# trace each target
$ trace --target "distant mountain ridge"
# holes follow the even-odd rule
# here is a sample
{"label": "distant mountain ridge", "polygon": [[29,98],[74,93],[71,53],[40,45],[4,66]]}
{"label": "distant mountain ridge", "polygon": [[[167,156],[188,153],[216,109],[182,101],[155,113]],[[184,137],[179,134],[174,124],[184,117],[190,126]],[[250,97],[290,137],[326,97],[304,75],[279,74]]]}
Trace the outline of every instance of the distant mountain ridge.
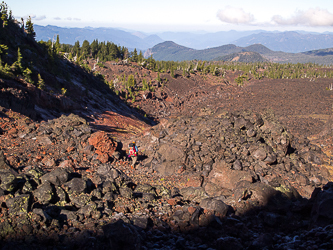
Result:
{"label": "distant mountain ridge", "polygon": [[244,52],[245,50],[232,44],[225,45],[213,48],[206,49],[202,50],[197,50],[185,47],[177,44],[171,41],[167,41],[156,45],[145,53],[145,57],[152,55],[155,60],[175,61],[194,60],[213,60],[219,57],[228,55],[234,53]]}
{"label": "distant mountain ridge", "polygon": [[118,29],[112,28],[65,28],[54,26],[49,25],[45,26],[34,25],[34,29],[36,33],[36,40],[40,41],[41,40],[45,41],[52,40],[55,35],[59,35],[61,43],[69,44],[73,44],[77,41],[79,41],[81,45],[84,40],[91,42],[96,39],[100,42],[105,41],[109,41],[122,46],[132,49],[136,48],[139,50],[144,50],[157,44],[164,41],[156,35],[145,35],[141,36],[141,38],[139,34],[133,34],[129,32]]}
{"label": "distant mountain ridge", "polygon": [[44,26],[34,25],[36,36],[36,40],[42,40],[46,41],[59,34],[61,43],[73,44],[79,40],[81,44],[85,40],[91,42],[96,39],[99,41],[109,41],[121,46],[125,46],[131,50],[135,49],[144,51],[156,45],[165,41],[172,41],[184,47],[200,50],[211,48],[215,48],[223,45],[232,44],[241,47],[246,47],[255,44],[261,44],[274,51],[279,51],[293,53],[303,52],[321,49],[333,48],[333,33],[312,33],[303,31],[271,32],[262,30],[242,31],[235,31],[235,30],[215,32],[210,33],[206,32],[197,33],[191,32],[162,32],[154,34],[147,34],[143,32],[133,31],[129,31],[113,28],[93,28],[89,27],[83,28],[64,28],[50,25]]}
{"label": "distant mountain ridge", "polygon": [[208,33],[208,32],[197,33],[185,32],[167,32],[157,33],[158,36],[165,41],[172,41],[178,44],[195,49],[203,49],[215,47],[232,43],[234,41],[243,37],[262,32],[265,30],[243,31],[239,31],[231,30],[229,31],[224,31]]}
{"label": "distant mountain ridge", "polygon": [[300,33],[293,31],[286,32],[281,32],[277,33],[269,32],[263,32],[243,37],[237,40],[233,41],[233,44],[244,47],[254,44],[261,44],[272,50],[276,51],[280,51],[292,53],[304,52],[306,51],[322,49],[329,48],[333,47],[333,34],[318,34],[304,33]]}
{"label": "distant mountain ridge", "polygon": [[250,62],[260,62],[267,61],[283,63],[306,63],[310,62],[320,64],[333,65],[333,48],[328,49],[316,50],[299,53],[289,53],[278,51],[274,51],[260,44],[256,44],[245,47],[242,47],[232,44],[201,50],[196,50],[179,45],[171,41],[167,41],[154,46],[154,47],[146,51],[145,56],[152,56],[156,60],[173,61],[196,60],[220,60],[227,61]]}
{"label": "distant mountain ridge", "polygon": [[[202,50],[197,50],[185,47],[177,44],[171,41],[167,41],[159,44],[150,49],[145,53],[145,57],[152,55],[155,60],[173,61],[194,60],[224,60],[221,58],[228,56],[232,54],[237,54],[245,52],[252,52],[252,56],[256,53],[258,58],[259,53],[265,54],[269,54],[273,52],[262,45],[252,45],[245,48],[239,47],[235,45],[231,44],[221,46]],[[259,62],[260,61],[264,61],[264,58],[260,58]]]}

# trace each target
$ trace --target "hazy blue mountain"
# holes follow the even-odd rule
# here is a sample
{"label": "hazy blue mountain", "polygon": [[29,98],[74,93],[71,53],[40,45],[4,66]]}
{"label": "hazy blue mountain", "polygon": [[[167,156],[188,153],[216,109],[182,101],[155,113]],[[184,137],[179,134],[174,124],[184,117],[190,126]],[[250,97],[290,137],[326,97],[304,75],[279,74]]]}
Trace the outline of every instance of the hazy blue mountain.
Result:
{"label": "hazy blue mountain", "polygon": [[329,48],[333,47],[333,34],[329,33],[322,34],[318,33],[309,33],[301,32],[290,31],[286,32],[263,32],[256,34],[252,34],[248,36],[243,37],[232,42],[234,44],[238,46],[248,46],[254,44],[261,44],[272,50],[276,51],[280,51],[294,53],[303,52],[313,50]]}
{"label": "hazy blue mountain", "polygon": [[146,51],[145,57],[152,55],[155,60],[163,60],[167,61],[170,60],[174,61],[193,60],[217,60],[222,57],[230,54],[234,54],[247,51],[256,52],[260,48],[254,48],[251,50],[245,50],[245,49],[232,44],[225,45],[217,47],[200,50],[191,49],[184,46],[179,45],[171,41],[168,41],[161,43]]}
{"label": "hazy blue mountain", "polygon": [[121,46],[124,46],[130,49],[138,48],[136,49],[140,50],[144,50],[164,41],[156,35],[144,35],[140,37],[135,33],[133,34],[129,32],[118,29],[110,28],[92,28],[88,27],[84,28],[65,28],[54,26],[49,25],[45,26],[34,25],[34,29],[36,33],[36,40],[39,41],[41,40],[46,41],[53,38],[55,35],[59,35],[61,43],[73,44],[77,41],[79,41],[81,45],[84,40],[87,40],[91,43],[94,39],[98,39],[98,41],[109,41]]}
{"label": "hazy blue mountain", "polygon": [[325,49],[315,50],[304,52],[302,53],[308,55],[323,56],[328,56],[333,55],[333,48],[329,48]]}
{"label": "hazy blue mountain", "polygon": [[297,53],[290,53],[278,51],[274,51],[260,44],[256,44],[244,47],[237,46],[232,44],[225,45],[209,49],[197,50],[182,46],[170,41],[168,41],[156,45],[152,48],[147,50],[145,54],[146,57],[152,55],[155,60],[173,61],[194,60],[221,60],[228,61],[251,62],[258,62],[269,61],[283,63],[305,63],[310,62],[320,64],[333,65],[333,48]]}
{"label": "hazy blue mountain", "polygon": [[93,28],[89,27],[83,28],[64,28],[53,26],[44,26],[34,25],[37,41],[42,40],[46,41],[59,34],[61,43],[73,44],[79,40],[81,45],[84,40],[91,42],[95,39],[99,41],[109,41],[121,46],[125,46],[131,50],[135,48],[143,51],[165,41],[172,41],[178,45],[197,50],[201,50],[209,48],[214,48],[228,44],[234,44],[241,47],[246,47],[255,44],[261,44],[274,51],[278,51],[295,53],[328,48],[333,47],[333,33],[330,32],[320,33],[300,31],[280,32],[275,31],[271,32],[261,30],[247,31],[224,31],[212,33],[204,32],[164,32],[153,34],[147,34],[142,32],[112,28]]}
{"label": "hazy blue mountain", "polygon": [[166,41],[172,41],[180,45],[188,47],[195,49],[203,49],[221,46],[222,45],[229,44],[236,40],[246,36],[258,33],[263,32],[262,30],[246,31],[238,31],[232,30],[230,31],[223,31],[211,33],[203,32],[199,33],[183,32],[170,32],[156,33],[160,38]]}

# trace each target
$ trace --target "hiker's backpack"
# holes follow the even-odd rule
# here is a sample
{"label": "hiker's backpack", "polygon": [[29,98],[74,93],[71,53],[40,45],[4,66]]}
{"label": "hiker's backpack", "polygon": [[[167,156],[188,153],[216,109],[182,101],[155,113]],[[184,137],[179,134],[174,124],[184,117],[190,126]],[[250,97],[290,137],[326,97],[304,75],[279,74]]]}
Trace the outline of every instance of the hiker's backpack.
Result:
{"label": "hiker's backpack", "polygon": [[136,144],[130,143],[129,146],[129,155],[132,156],[137,156],[137,151],[135,145]]}

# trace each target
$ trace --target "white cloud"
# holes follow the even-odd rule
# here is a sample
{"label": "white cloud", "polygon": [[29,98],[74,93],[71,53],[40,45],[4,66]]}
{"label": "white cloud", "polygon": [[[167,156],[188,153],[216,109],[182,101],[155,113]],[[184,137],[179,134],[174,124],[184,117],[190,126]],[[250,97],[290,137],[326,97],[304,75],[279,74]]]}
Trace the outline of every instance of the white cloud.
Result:
{"label": "white cloud", "polygon": [[237,24],[248,24],[254,21],[254,16],[250,13],[245,12],[242,8],[237,8],[229,6],[228,5],[225,9],[221,10],[218,11],[217,16],[222,22]]}
{"label": "white cloud", "polygon": [[305,11],[297,11],[293,17],[289,18],[283,18],[282,16],[278,15],[273,16],[272,19],[273,22],[279,25],[295,25],[316,26],[333,26],[333,14],[328,11],[325,9],[316,8],[312,8]]}
{"label": "white cloud", "polygon": [[33,18],[33,20],[40,21],[46,19],[46,16],[44,15],[40,16],[37,16]]}
{"label": "white cloud", "polygon": [[81,21],[81,19],[79,18],[75,18],[69,17],[65,18],[55,17],[53,19],[58,21],[62,20],[73,21]]}
{"label": "white cloud", "polygon": [[30,14],[22,17],[25,19],[28,19],[30,16],[32,20],[38,21],[45,20],[46,18],[46,16],[45,15],[39,16],[38,16],[35,14]]}

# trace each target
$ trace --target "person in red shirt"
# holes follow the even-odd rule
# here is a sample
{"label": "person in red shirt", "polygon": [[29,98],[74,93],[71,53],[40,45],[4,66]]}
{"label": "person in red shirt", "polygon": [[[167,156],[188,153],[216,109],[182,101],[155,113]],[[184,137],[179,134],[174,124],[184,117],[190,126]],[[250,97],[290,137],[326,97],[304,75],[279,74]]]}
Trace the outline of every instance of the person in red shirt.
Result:
{"label": "person in red shirt", "polygon": [[138,148],[135,143],[136,142],[133,142],[129,144],[129,153],[128,157],[132,159],[132,167],[134,168],[138,158]]}

